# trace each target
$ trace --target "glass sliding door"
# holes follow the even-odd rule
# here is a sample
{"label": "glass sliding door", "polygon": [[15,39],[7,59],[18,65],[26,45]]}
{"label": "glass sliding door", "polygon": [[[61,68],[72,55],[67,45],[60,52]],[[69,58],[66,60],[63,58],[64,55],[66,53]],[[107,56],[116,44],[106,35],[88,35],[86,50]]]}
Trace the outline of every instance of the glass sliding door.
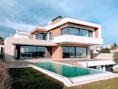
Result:
{"label": "glass sliding door", "polygon": [[68,50],[69,58],[74,58],[75,57],[74,52],[75,54],[74,49],[74,47],[68,47]]}
{"label": "glass sliding door", "polygon": [[[20,45],[16,46],[17,53],[16,56],[17,59],[22,59],[35,58],[50,58],[51,57],[52,49],[50,46],[50,50],[46,51],[47,47],[49,49],[48,47],[36,46],[23,46],[25,45],[21,46],[23,45]],[[47,54],[48,54],[48,55],[47,56]],[[50,55],[49,56],[49,54],[50,54]]]}
{"label": "glass sliding door", "polygon": [[72,47],[68,46],[70,47],[63,47],[63,58],[86,58],[87,56],[87,51],[86,53],[87,48],[85,47]]}
{"label": "glass sliding door", "polygon": [[74,50],[75,52],[74,47],[63,47],[63,57],[66,58],[74,58],[75,57],[74,52],[75,54]]}
{"label": "glass sliding door", "polygon": [[20,46],[20,58],[35,58],[36,56],[36,47],[34,46]]}
{"label": "glass sliding door", "polygon": [[86,48],[82,47],[76,47],[76,58],[85,58],[86,56]]}
{"label": "glass sliding door", "polygon": [[36,54],[37,58],[44,57],[45,57],[45,47],[37,47],[37,56]]}

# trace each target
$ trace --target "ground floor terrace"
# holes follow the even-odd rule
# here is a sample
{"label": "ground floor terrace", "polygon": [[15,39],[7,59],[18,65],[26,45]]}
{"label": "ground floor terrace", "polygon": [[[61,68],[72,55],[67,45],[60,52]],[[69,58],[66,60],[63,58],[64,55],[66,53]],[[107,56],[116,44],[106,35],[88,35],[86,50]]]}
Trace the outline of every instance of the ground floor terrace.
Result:
{"label": "ground floor terrace", "polygon": [[8,62],[12,62],[16,60],[22,60],[36,58],[51,58],[52,60],[69,59],[67,58],[73,59],[71,58],[80,59],[90,59],[91,57],[91,53],[90,46],[94,45],[93,44],[77,43],[68,42],[64,43],[54,43],[54,41],[48,40],[42,40],[26,39],[19,39],[10,37],[5,40],[5,46],[4,50],[5,56],[5,61]]}
{"label": "ground floor terrace", "polygon": [[84,46],[57,46],[53,47],[43,46],[35,46],[29,45],[31,46],[27,45],[16,45],[16,49],[17,53],[15,53],[16,55],[16,59],[20,59],[31,58],[87,58],[88,54],[87,50],[88,51],[89,51],[88,47]]}
{"label": "ground floor terrace", "polygon": [[113,60],[105,60],[91,59],[78,59],[80,60],[76,59],[71,59],[61,60],[63,59],[57,60],[53,60],[50,58],[37,58],[35,59],[36,58],[32,59],[18,60],[19,61],[15,60],[14,62],[6,62],[6,66],[10,68],[17,67],[22,67],[20,66],[27,67],[28,67],[30,63],[45,62],[56,62],[64,64],[74,65],[75,66],[79,66],[87,68],[91,68],[105,71],[112,71],[112,68],[115,64]]}
{"label": "ground floor terrace", "polygon": [[91,58],[90,54],[91,56],[90,51],[90,46],[85,46],[71,45],[67,45],[51,46],[46,46],[32,45],[28,45],[14,44],[16,45],[12,45],[12,47],[10,51],[8,51],[10,50],[6,51],[5,56],[5,61],[8,62],[12,62],[17,60],[17,61],[29,59],[39,59],[44,58],[42,59],[50,58],[52,60],[58,60],[63,59],[61,60],[71,59],[69,60],[74,59],[89,59]]}

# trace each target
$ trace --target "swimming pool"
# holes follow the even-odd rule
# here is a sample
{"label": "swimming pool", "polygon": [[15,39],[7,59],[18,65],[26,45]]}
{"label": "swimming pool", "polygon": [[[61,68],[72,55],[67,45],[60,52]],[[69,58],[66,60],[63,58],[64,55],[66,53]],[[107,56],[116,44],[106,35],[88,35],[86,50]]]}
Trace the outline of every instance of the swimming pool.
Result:
{"label": "swimming pool", "polygon": [[39,63],[34,63],[34,65],[35,65],[42,68],[46,69],[55,73],[57,73],[63,76],[68,77],[73,77],[87,75],[99,73],[104,73],[104,71],[92,70],[87,68],[83,68],[78,66],[70,66],[62,64],[55,63],[49,62],[41,62]]}
{"label": "swimming pool", "polygon": [[85,68],[77,66],[68,65],[54,62],[39,62],[37,63],[31,63],[33,64],[32,67],[52,77],[63,82],[66,86],[71,86],[83,84],[96,81],[101,80],[107,79],[109,78],[116,77],[116,74],[114,74],[110,72],[103,71],[87,68]]}

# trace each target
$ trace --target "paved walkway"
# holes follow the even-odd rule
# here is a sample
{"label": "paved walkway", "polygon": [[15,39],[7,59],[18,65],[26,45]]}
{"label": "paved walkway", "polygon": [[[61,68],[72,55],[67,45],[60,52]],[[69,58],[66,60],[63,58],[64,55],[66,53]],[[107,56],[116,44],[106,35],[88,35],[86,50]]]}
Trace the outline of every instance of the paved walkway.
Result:
{"label": "paved walkway", "polygon": [[28,64],[30,63],[26,62],[6,62],[5,64],[7,68],[13,68],[24,67],[28,67]]}

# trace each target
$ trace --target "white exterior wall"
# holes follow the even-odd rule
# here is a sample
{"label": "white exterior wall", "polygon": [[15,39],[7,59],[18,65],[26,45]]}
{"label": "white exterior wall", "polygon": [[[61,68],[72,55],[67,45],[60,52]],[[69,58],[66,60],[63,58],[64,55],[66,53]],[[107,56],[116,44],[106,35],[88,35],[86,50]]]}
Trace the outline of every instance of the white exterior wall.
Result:
{"label": "white exterior wall", "polygon": [[94,61],[86,61],[78,62],[85,67],[97,66],[106,65],[114,65],[116,63],[112,60],[103,60],[99,61],[101,60],[96,61],[92,60]]}
{"label": "white exterior wall", "polygon": [[29,37],[30,33],[25,32],[21,32],[17,31],[13,36],[13,38],[18,38],[25,39],[29,39]]}
{"label": "white exterior wall", "polygon": [[15,53],[15,46],[13,45],[35,45],[50,46],[48,45],[52,46],[56,46],[59,44],[57,43],[62,44],[64,43],[65,44],[71,43],[72,44],[89,45],[86,47],[88,47],[87,50],[88,48],[87,53],[87,58],[90,58],[90,46],[93,45],[103,44],[103,39],[101,37],[101,26],[97,24],[92,23],[79,20],[68,18],[64,18],[66,19],[63,19],[59,22],[55,24],[46,26],[46,27],[43,28],[47,30],[47,31],[59,26],[60,26],[69,22],[82,25],[94,28],[98,28],[98,38],[95,38],[95,32],[93,32],[93,37],[76,36],[72,35],[63,35],[55,37],[54,36],[54,40],[53,41],[49,41],[49,34],[47,34],[47,42],[46,40],[44,41],[40,40],[36,40],[34,36],[36,35],[33,35],[33,39],[31,40],[29,37],[30,33],[22,32],[17,31],[15,35],[12,37],[5,40],[5,48],[6,58],[9,58],[11,62],[14,57]]}
{"label": "white exterior wall", "polygon": [[68,43],[68,42],[82,44],[93,44],[94,45],[99,44],[103,44],[103,39],[99,38],[86,37],[82,36],[66,35],[62,35],[60,36],[54,37],[54,43]]}

